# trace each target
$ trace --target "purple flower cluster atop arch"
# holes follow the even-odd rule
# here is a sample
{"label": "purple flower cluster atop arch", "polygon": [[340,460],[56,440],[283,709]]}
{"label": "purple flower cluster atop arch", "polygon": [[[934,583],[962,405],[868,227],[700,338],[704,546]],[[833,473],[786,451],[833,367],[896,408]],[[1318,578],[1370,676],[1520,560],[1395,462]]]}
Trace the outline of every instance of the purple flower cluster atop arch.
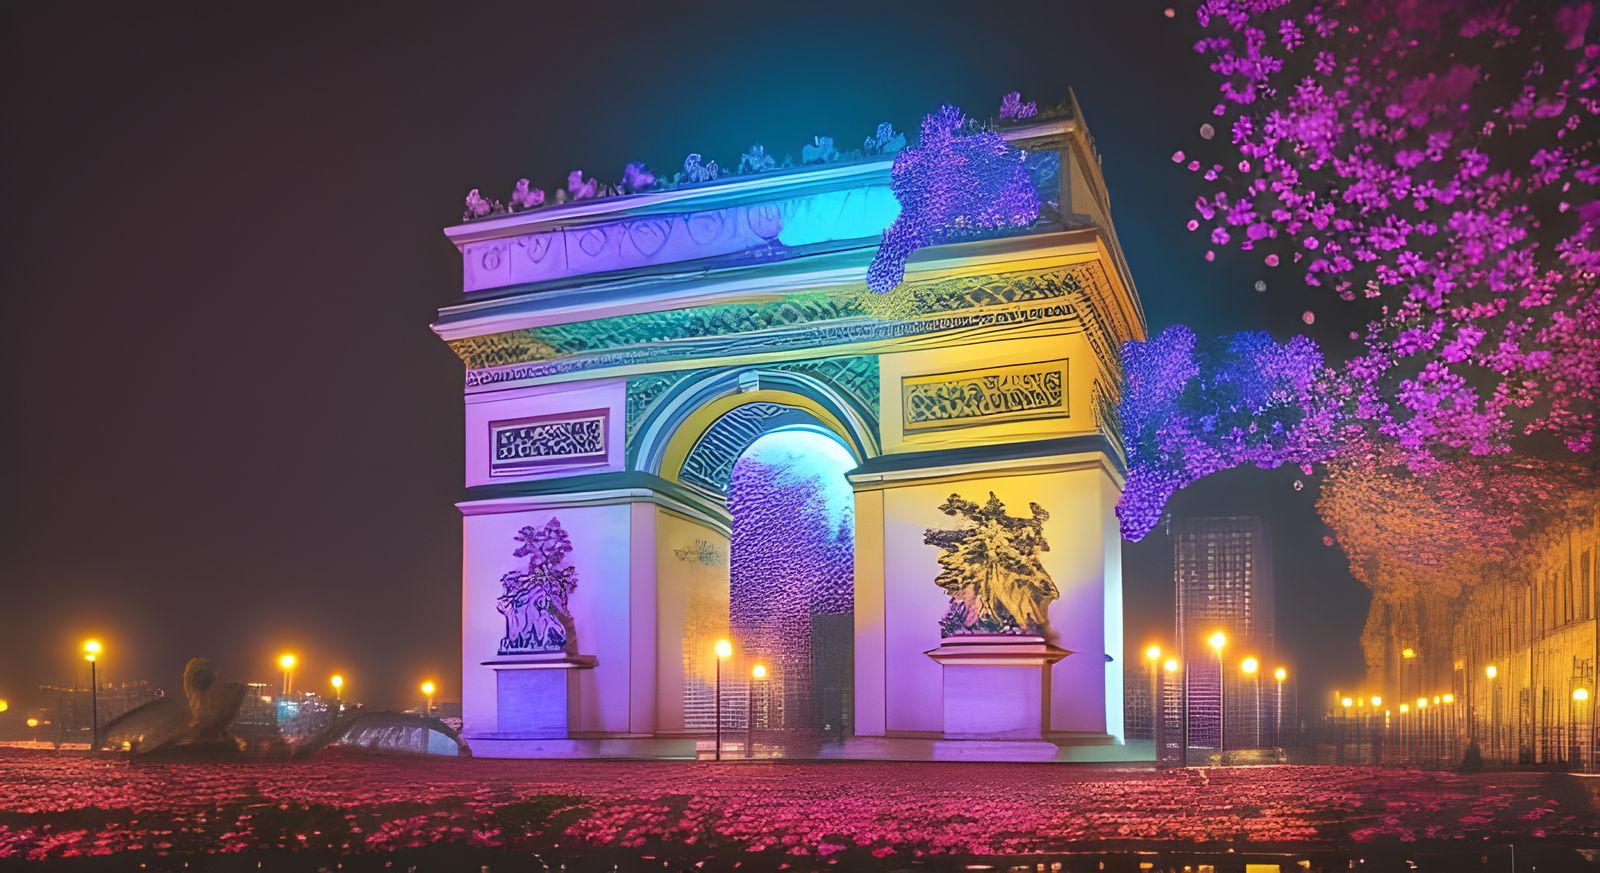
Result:
{"label": "purple flower cluster atop arch", "polygon": [[923,118],[918,145],[900,151],[891,170],[891,188],[901,207],[901,213],[883,234],[881,244],[868,270],[867,285],[876,294],[891,291],[901,283],[908,257],[917,249],[997,231],[1028,226],[1039,217],[1039,201],[1022,153],[996,132],[978,127],[955,106],[947,105]]}

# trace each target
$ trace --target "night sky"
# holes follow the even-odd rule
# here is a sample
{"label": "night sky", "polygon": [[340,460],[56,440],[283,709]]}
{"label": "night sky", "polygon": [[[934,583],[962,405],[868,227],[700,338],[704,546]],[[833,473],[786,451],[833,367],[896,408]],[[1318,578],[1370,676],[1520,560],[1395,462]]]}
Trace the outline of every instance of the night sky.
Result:
{"label": "night sky", "polygon": [[[990,117],[1005,90],[1050,104],[1073,86],[1102,153],[1115,218],[1152,330],[1183,321],[1204,335],[1265,327],[1281,338],[1302,329],[1300,312],[1336,305],[1227,251],[1204,263],[1204,241],[1184,230],[1196,189],[1168,156],[1193,145],[1215,99],[1214,81],[1191,50],[1196,24],[1162,16],[1163,4],[1056,2],[1033,4],[696,4],[691,11],[578,4],[277,4],[220,10],[212,4],[7,4],[0,14],[0,200],[7,213],[0,261],[5,293],[0,558],[0,697],[23,700],[39,682],[70,682],[85,635],[106,641],[105,672],[175,688],[185,658],[204,653],[230,678],[273,680],[277,652],[299,651],[312,687],[343,671],[352,697],[380,706],[414,706],[421,677],[439,678],[444,699],[458,694],[462,367],[427,326],[459,294],[460,258],[442,235],[470,186],[503,198],[519,176],[552,190],[574,167],[610,180],[632,159],[669,174],[693,150],[731,165],[752,141],[781,156],[822,133],[849,149],[884,119],[907,131],[944,101]],[[1315,483],[1295,492],[1296,470],[1221,475],[1179,496],[1175,513],[1261,512],[1275,525],[1280,641],[1311,694],[1361,673],[1358,637],[1368,600],[1314,515]],[[1129,646],[1171,636],[1171,543],[1158,533],[1124,551]]]}

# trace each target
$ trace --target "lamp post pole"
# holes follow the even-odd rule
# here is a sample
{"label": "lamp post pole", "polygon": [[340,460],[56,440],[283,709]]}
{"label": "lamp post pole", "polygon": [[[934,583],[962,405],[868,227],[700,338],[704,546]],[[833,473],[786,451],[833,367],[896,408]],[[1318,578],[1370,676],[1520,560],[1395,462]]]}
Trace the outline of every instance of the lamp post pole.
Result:
{"label": "lamp post pole", "polygon": [[752,670],[752,679],[747,694],[747,729],[746,758],[753,758],[753,730],[754,716],[753,703],[755,686],[767,677],[767,671],[764,665],[757,663]]}
{"label": "lamp post pole", "polygon": [[1283,684],[1287,677],[1287,669],[1279,666],[1274,672],[1276,698],[1275,705],[1274,748],[1282,748],[1281,734],[1282,716]]}
{"label": "lamp post pole", "polygon": [[100,728],[98,716],[98,692],[97,663],[98,657],[102,650],[101,644],[96,640],[90,639],[83,644],[84,659],[89,662],[91,674],[90,681],[91,689],[91,752],[97,752],[100,748]]}
{"label": "lamp post pole", "polygon": [[1157,760],[1159,764],[1163,748],[1164,709],[1160,685],[1160,675],[1158,667],[1152,662],[1151,671],[1151,696],[1150,707],[1152,726],[1152,739],[1155,746]]}
{"label": "lamp post pole", "polygon": [[721,681],[722,671],[721,667],[722,661],[732,655],[732,645],[727,639],[720,639],[715,643],[714,650],[716,658],[715,689],[715,739],[714,760],[720,761],[722,749],[722,711],[721,707],[722,685]]}
{"label": "lamp post pole", "polygon": [[1209,645],[1215,650],[1217,660],[1219,718],[1219,733],[1218,737],[1219,759],[1219,764],[1226,765],[1226,716],[1225,673],[1223,657],[1223,650],[1227,641],[1226,635],[1220,630],[1213,633],[1208,640]]}
{"label": "lamp post pole", "polygon": [[97,661],[95,656],[91,654],[88,658],[91,671],[91,697],[92,751],[98,751],[100,747],[98,710],[97,701],[98,692],[97,669]]}

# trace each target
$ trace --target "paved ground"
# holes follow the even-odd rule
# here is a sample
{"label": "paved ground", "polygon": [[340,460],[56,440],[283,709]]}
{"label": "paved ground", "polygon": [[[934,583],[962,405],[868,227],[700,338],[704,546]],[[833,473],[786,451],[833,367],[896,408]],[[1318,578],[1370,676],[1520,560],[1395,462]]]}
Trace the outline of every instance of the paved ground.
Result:
{"label": "paved ground", "polygon": [[842,861],[847,869],[915,858],[962,858],[1205,846],[1241,849],[1460,845],[1474,851],[1513,840],[1600,847],[1600,825],[1585,793],[1569,777],[1530,773],[1473,775],[1347,767],[1258,767],[1165,772],[1046,764],[514,761],[338,757],[295,763],[147,765],[28,750],[0,750],[0,860],[69,860],[108,855],[124,858],[282,857],[291,850],[312,857],[370,858],[383,853],[459,847],[464,858],[479,850],[571,859],[600,856],[709,862],[708,868],[776,869],[783,862],[809,868]]}

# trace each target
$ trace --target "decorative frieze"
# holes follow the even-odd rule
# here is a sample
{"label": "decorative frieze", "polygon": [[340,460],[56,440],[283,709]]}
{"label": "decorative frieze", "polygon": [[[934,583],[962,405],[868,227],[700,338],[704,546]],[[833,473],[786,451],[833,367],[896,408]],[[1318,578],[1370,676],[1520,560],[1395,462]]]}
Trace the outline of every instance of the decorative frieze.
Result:
{"label": "decorative frieze", "polygon": [[586,462],[602,463],[607,460],[607,426],[608,414],[606,410],[593,410],[583,412],[490,422],[490,475],[512,475],[543,466]]}
{"label": "decorative frieze", "polygon": [[1051,361],[933,375],[911,376],[902,378],[903,425],[907,431],[1068,415],[1067,360]]}
{"label": "decorative frieze", "polygon": [[[451,340],[449,344],[471,372],[501,366],[661,343],[669,338],[673,346],[696,340],[707,341],[695,351],[701,355],[741,334],[835,323],[844,331],[948,314],[977,315],[970,310],[1010,308],[1025,304],[1057,301],[1096,283],[1099,266],[1084,263],[1053,272],[960,277],[906,285],[889,295],[874,295],[862,286],[840,294],[803,293],[763,302],[709,305],[542,326]],[[833,331],[817,338],[834,340]],[[967,326],[965,318],[951,327]],[[938,317],[930,328],[940,329]]]}

